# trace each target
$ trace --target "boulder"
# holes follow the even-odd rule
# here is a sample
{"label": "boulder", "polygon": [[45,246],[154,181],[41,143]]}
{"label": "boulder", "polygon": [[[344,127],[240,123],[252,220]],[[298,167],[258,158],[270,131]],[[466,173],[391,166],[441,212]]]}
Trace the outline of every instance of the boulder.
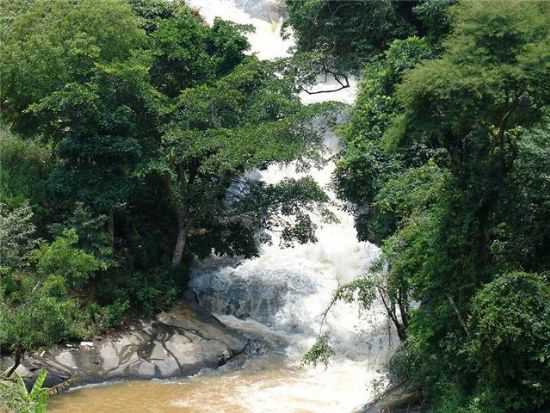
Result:
{"label": "boulder", "polygon": [[[212,315],[197,307],[182,304],[168,312],[161,313],[153,320],[136,323],[125,331],[115,333],[89,341],[69,345],[59,346],[26,357],[17,371],[26,381],[31,382],[42,367],[48,371],[47,386],[52,387],[65,382],[64,387],[121,379],[141,379],[164,378],[193,375],[203,368],[214,368],[224,364],[229,360],[246,350],[248,341],[245,337],[224,325]],[[4,360],[2,364],[9,364],[9,360]]]}
{"label": "boulder", "polygon": [[421,395],[418,390],[409,387],[405,385],[398,385],[388,389],[377,399],[360,409],[355,411],[354,413],[419,413],[423,412],[421,405]]}

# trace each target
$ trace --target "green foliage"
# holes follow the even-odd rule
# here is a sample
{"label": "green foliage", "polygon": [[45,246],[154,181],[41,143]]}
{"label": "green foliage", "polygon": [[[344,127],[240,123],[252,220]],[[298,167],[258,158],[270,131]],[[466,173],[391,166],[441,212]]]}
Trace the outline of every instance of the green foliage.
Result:
{"label": "green foliage", "polygon": [[48,398],[48,394],[47,389],[43,387],[47,374],[46,370],[41,370],[38,375],[30,392],[27,390],[26,386],[21,377],[17,376],[16,381],[0,380],[0,408],[5,409],[9,412],[24,413],[46,413]]}
{"label": "green foliage", "polygon": [[66,230],[51,243],[47,245],[43,245],[32,253],[32,258],[36,263],[36,267],[38,274],[45,276],[50,274],[61,275],[70,288],[82,288],[96,270],[106,269],[105,264],[98,260],[96,257],[77,248],[78,242],[78,236],[75,230],[70,230]]}
{"label": "green foliage", "polygon": [[324,364],[326,368],[329,363],[331,357],[335,354],[328,341],[328,336],[319,336],[316,342],[304,356],[303,359],[303,363],[306,365],[312,365],[316,366],[320,363]]}
{"label": "green foliage", "polygon": [[128,5],[124,2],[110,0],[99,3],[91,0],[85,0],[74,3],[67,0],[37,1],[17,15],[10,23],[9,29],[2,33],[0,52],[3,64],[0,73],[3,80],[2,95],[4,109],[2,114],[15,123],[17,129],[31,131],[36,125],[33,113],[28,111],[29,107],[54,93],[69,88],[73,82],[79,82],[88,80],[98,64],[105,64],[123,60],[129,57],[132,49],[142,44],[144,38]]}
{"label": "green foliage", "polygon": [[[522,2],[512,1],[492,2],[492,7],[488,8],[479,3],[461,3],[452,10],[456,22],[452,35],[445,41],[445,52],[441,58],[427,63],[409,73],[398,94],[406,108],[403,132],[392,138],[400,140],[414,140],[446,148],[449,152],[456,170],[469,170],[461,160],[465,151],[489,150],[506,162],[515,145],[514,126],[530,124],[542,114],[541,110],[548,101],[548,78],[547,61],[550,50],[548,46],[548,5],[544,2],[533,2],[526,8]],[[473,114],[480,118],[476,121],[472,118]],[[478,115],[477,108],[484,108]]]}
{"label": "green foliage", "polygon": [[177,97],[182,90],[186,88],[196,86],[212,78],[227,74],[244,59],[244,52],[249,46],[247,40],[242,34],[251,30],[248,27],[217,19],[210,28],[198,17],[196,13],[184,4],[177,6],[177,2],[171,18],[156,19],[156,29],[150,33],[153,43],[153,49],[154,61],[151,68],[152,83],[164,94],[171,97]]}
{"label": "green foliage", "polygon": [[18,289],[7,294],[3,290],[0,305],[1,309],[0,316],[0,344],[4,347],[22,353],[34,350],[41,347],[47,347],[62,341],[73,338],[78,334],[77,327],[78,306],[75,300],[68,299],[63,277],[51,275],[42,281],[38,281],[29,277],[17,281]]}
{"label": "green foliage", "polygon": [[315,0],[299,1],[287,0],[288,19],[283,27],[283,34],[291,34],[296,40],[294,53],[290,60],[291,67],[295,74],[297,82],[302,89],[306,85],[315,83],[319,75],[331,76],[344,87],[348,86],[346,74],[361,72],[366,64],[374,59],[397,39],[404,39],[410,36],[427,34],[426,38],[435,47],[448,30],[449,18],[449,6],[453,0],[387,1],[371,1],[365,0],[353,1]]}
{"label": "green foliage", "polygon": [[40,242],[36,237],[32,211],[29,206],[25,205],[14,210],[10,210],[3,206],[0,212],[0,233],[4,239],[0,243],[4,249],[2,257],[2,267],[0,273],[0,346],[4,349],[14,351],[17,365],[25,353],[70,339],[87,335],[89,331],[85,318],[82,314],[80,304],[76,299],[71,297],[68,287],[78,286],[89,277],[91,273],[101,268],[101,262],[91,255],[77,248],[78,238],[74,230],[68,230],[51,243]]}
{"label": "green foliage", "polygon": [[[178,97],[171,117],[172,121],[161,138],[160,157],[152,160],[144,169],[144,175],[160,177],[165,186],[170,204],[178,219],[178,239],[182,240],[173,252],[173,264],[178,265],[182,257],[181,246],[189,237],[189,246],[200,255],[212,252],[251,255],[255,253],[254,232],[269,222],[269,217],[259,216],[263,212],[291,212],[274,207],[266,207],[265,201],[272,198],[277,206],[279,201],[268,194],[255,204],[264,208],[254,211],[247,211],[247,219],[243,219],[242,211],[235,211],[226,200],[225,193],[241,175],[256,168],[264,168],[274,162],[287,162],[299,157],[314,144],[318,144],[318,138],[309,125],[315,110],[303,110],[288,82],[277,77],[272,65],[261,63],[255,58],[244,59],[230,74],[221,77],[210,83],[185,89]],[[289,229],[285,232],[286,239],[297,237],[306,242],[304,235],[311,226],[305,215],[300,214],[295,230]],[[308,194],[315,198],[310,203],[321,201],[317,192],[305,190],[292,192],[297,196]],[[232,202],[251,204],[246,195],[244,201],[237,198]],[[255,186],[253,196],[257,196],[260,187]],[[305,204],[303,196],[298,202]],[[238,237],[230,236],[237,233]]]}
{"label": "green foliage", "polygon": [[499,223],[495,230],[495,237],[491,244],[491,251],[497,262],[501,271],[509,271],[515,268],[521,268],[533,272],[546,271],[550,265],[550,254],[548,228],[544,223],[550,219],[550,181],[547,174],[550,169],[550,125],[547,117],[540,126],[522,131],[518,134],[517,153],[510,179],[507,183],[502,202],[502,208],[499,214]]}
{"label": "green foliage", "polygon": [[[102,327],[112,328],[127,318],[128,314],[135,316],[149,318],[159,311],[169,309],[181,295],[186,282],[184,275],[179,271],[161,268],[149,269],[146,273],[138,272],[129,273],[123,268],[116,272],[101,275],[97,283],[96,299],[101,308],[97,309],[94,307],[90,308],[90,315],[96,324]],[[95,315],[98,309],[99,316]]]}
{"label": "green foliage", "polygon": [[289,17],[285,25],[292,28],[293,34],[296,39],[296,49],[300,53],[320,54],[326,67],[335,71],[344,73],[351,69],[358,69],[366,60],[371,55],[384,49],[391,40],[397,37],[405,37],[414,32],[414,28],[406,19],[405,14],[410,13],[410,9],[415,3],[401,5],[397,2],[383,1],[376,2],[366,1],[345,2],[340,1],[320,0],[296,1],[286,0]]}
{"label": "green foliage", "polygon": [[421,22],[422,30],[426,39],[436,48],[440,42],[449,32],[451,24],[449,13],[449,6],[457,2],[454,0],[425,0],[419,2],[413,9],[417,19]]}
{"label": "green foliage", "polygon": [[103,270],[116,266],[117,263],[113,254],[112,237],[106,229],[109,220],[107,216],[103,215],[95,216],[91,209],[82,203],[76,203],[72,211],[71,215],[66,218],[63,223],[56,223],[49,226],[50,232],[57,238],[67,231],[74,231],[78,237],[78,246],[83,250],[97,257],[101,262],[101,266]]}
{"label": "green foliage", "polygon": [[[248,221],[261,230],[267,229],[279,231],[281,235],[281,246],[291,246],[296,241],[300,243],[316,242],[315,234],[317,226],[312,220],[312,213],[320,215],[322,222],[332,222],[336,219],[327,206],[329,199],[325,192],[320,188],[314,180],[309,177],[298,179],[284,179],[277,184],[266,185],[261,182],[248,182],[247,193],[239,195],[233,204],[230,213],[233,219]],[[268,241],[268,233],[263,233],[264,240]]]}
{"label": "green foliage", "polygon": [[6,126],[0,126],[0,202],[13,207],[19,206],[29,199],[34,206],[46,198],[45,187],[48,175],[51,171],[52,161],[50,148],[35,141],[26,141],[12,134]]}
{"label": "green foliage", "polygon": [[113,303],[106,306],[102,308],[97,308],[93,306],[89,308],[91,315],[99,326],[106,329],[119,327],[118,326],[122,323],[126,317],[130,306],[128,300],[116,299]]}
{"label": "green foliage", "polygon": [[[547,306],[549,258],[548,150],[550,143],[548,132],[548,55],[550,10],[545,2],[496,1],[480,3],[463,1],[447,10],[447,5],[433,1],[417,4],[413,9],[424,26],[423,37],[394,41],[386,52],[369,63],[349,124],[342,130],[346,144],[336,172],[339,197],[351,202],[359,238],[382,244],[382,263],[357,283],[368,283],[384,301],[387,311],[404,343],[390,366],[397,380],[408,380],[423,387],[436,412],[542,412],[549,407],[547,367],[548,340]],[[345,287],[344,299],[358,299],[359,288]]]}
{"label": "green foliage", "polygon": [[[471,356],[478,364],[486,383],[494,392],[493,398],[498,400],[498,404],[514,411],[542,407],[550,398],[550,287],[548,280],[537,274],[511,273],[500,276],[485,286],[477,293],[473,303],[472,318],[470,324],[472,335],[470,350]],[[502,360],[508,360],[503,365]]]}
{"label": "green foliage", "polygon": [[[395,95],[395,88],[405,73],[423,60],[433,56],[431,50],[425,41],[416,37],[406,39],[394,41],[380,61],[369,64],[365,70],[365,78],[362,82],[357,100],[352,112],[350,121],[343,131],[346,146],[337,165],[336,178],[338,185],[337,189],[339,197],[354,203],[352,210],[357,214],[357,227],[359,239],[379,242],[388,235],[388,231],[395,228],[395,223],[386,215],[387,222],[375,213],[374,199],[386,180],[399,175],[406,164],[418,164],[433,155],[424,147],[415,147],[401,153],[387,153],[384,135],[391,123],[394,116],[402,112],[402,107]],[[365,204],[371,204],[370,208],[364,208]]]}
{"label": "green foliage", "polygon": [[38,241],[35,237],[36,228],[33,222],[33,213],[31,208],[28,204],[12,209],[6,205],[0,203],[0,263],[2,272],[12,269],[19,269],[26,266],[28,257],[30,253],[36,246]]}
{"label": "green foliage", "polygon": [[[1,21],[0,39],[2,120],[23,138],[2,138],[1,201],[18,208],[28,199],[36,215],[32,222],[29,208],[1,222],[6,255],[6,305],[17,306],[14,294],[22,288],[21,280],[29,278],[39,283],[52,277],[63,280],[66,292],[58,291],[60,300],[78,295],[83,319],[77,322],[83,336],[94,329],[113,328],[131,315],[149,316],[173,303],[185,286],[186,278],[180,264],[214,253],[250,256],[257,252],[262,230],[277,225],[283,228],[285,243],[314,241],[315,226],[304,208],[326,203],[329,199],[308,179],[266,187],[246,181],[241,194],[232,193],[247,172],[277,162],[287,162],[308,157],[319,142],[310,122],[322,109],[301,107],[292,82],[281,74],[278,66],[246,55],[249,45],[245,35],[252,28],[217,19],[210,26],[183,1],[136,0],[120,1],[19,0],[7,5]],[[36,249],[35,226],[44,242]],[[29,236],[13,222],[28,229]],[[179,270],[166,270],[170,263]],[[275,216],[290,214],[287,220]],[[13,238],[12,226],[20,238]]]}

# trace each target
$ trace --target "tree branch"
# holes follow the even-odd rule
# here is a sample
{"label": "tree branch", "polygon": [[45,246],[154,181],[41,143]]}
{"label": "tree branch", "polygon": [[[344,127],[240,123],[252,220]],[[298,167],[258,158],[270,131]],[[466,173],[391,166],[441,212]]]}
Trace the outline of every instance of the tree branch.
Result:
{"label": "tree branch", "polygon": [[447,295],[448,300],[452,307],[467,337],[470,337],[470,333],[462,316],[458,308],[455,303],[454,299],[449,295]]}
{"label": "tree branch", "polygon": [[[310,91],[306,89],[303,87],[300,88],[309,95],[312,95],[326,93],[333,93],[350,87],[350,85],[349,80],[347,76],[342,74],[338,74],[327,69],[324,69],[333,76],[336,81],[336,82],[341,86],[334,89],[327,89],[314,91]],[[340,76],[342,77],[344,81],[340,80]]]}

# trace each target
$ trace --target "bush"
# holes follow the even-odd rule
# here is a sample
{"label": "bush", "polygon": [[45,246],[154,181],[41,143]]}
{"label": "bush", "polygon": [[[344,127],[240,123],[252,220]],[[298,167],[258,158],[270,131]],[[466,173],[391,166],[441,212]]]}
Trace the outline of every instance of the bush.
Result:
{"label": "bush", "polygon": [[100,328],[113,328],[119,326],[123,321],[127,314],[129,307],[129,301],[127,300],[117,299],[113,304],[103,307],[100,312]]}
{"label": "bush", "polygon": [[27,389],[21,377],[17,376],[16,381],[6,380],[0,380],[0,412],[4,411],[18,413],[46,413],[48,397],[47,391],[43,386],[47,373],[45,370],[41,370],[30,392]]}
{"label": "bush", "polygon": [[78,236],[75,230],[66,230],[50,244],[44,244],[32,254],[34,260],[36,261],[38,273],[43,275],[52,274],[62,275],[69,286],[73,288],[78,288],[83,286],[88,280],[94,272],[104,268],[103,263],[92,255],[78,248]]}
{"label": "bush", "polygon": [[78,235],[74,229],[66,230],[50,244],[44,244],[32,254],[33,258],[36,262],[36,266],[39,274],[45,275],[50,274],[55,274],[63,276],[68,286],[75,288],[82,287],[94,272],[103,268],[101,261],[92,255],[78,248]]}
{"label": "bush", "polygon": [[[122,270],[102,274],[102,278],[98,280],[96,295],[100,300],[99,304],[109,308],[106,312],[106,317],[113,323],[118,317],[119,323],[123,320],[122,309],[127,304],[126,310],[131,310],[132,314],[147,318],[152,316],[157,312],[170,308],[182,292],[185,285],[185,279],[179,271],[161,269],[144,272],[135,272],[129,273]],[[108,327],[113,327],[116,325],[111,323]]]}
{"label": "bush", "polygon": [[481,383],[494,392],[490,398],[507,412],[526,411],[530,412],[549,404],[550,398],[550,283],[538,274],[515,272],[501,276],[484,287],[474,299],[472,319],[470,325],[472,337],[469,347],[470,356],[479,366],[482,372]]}
{"label": "bush", "polygon": [[46,195],[45,188],[45,183],[51,169],[52,159],[50,148],[35,141],[21,139],[10,133],[6,127],[0,124],[0,201],[13,207],[17,207],[23,204],[29,198],[32,204],[36,204],[44,199]]}

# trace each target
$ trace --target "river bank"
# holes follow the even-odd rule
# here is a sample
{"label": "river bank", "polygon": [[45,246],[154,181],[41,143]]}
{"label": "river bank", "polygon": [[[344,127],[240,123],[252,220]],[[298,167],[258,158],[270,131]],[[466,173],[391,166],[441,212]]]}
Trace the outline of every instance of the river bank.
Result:
{"label": "river bank", "polygon": [[[66,390],[70,387],[123,379],[162,379],[193,375],[202,369],[219,367],[245,351],[251,340],[227,327],[212,315],[199,307],[186,304],[180,304],[171,310],[157,315],[153,320],[136,322],[126,330],[95,338],[89,341],[59,346],[27,356],[16,371],[27,383],[32,383],[41,368],[48,371],[46,387],[59,386]],[[8,367],[12,362],[11,358],[4,357],[0,362],[0,367]]]}

